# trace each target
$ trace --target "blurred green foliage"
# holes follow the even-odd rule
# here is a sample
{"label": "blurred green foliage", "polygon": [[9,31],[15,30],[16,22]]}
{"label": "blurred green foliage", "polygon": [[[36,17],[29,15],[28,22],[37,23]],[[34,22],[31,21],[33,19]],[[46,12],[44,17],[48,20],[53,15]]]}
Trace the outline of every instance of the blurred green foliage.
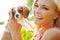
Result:
{"label": "blurred green foliage", "polygon": [[30,8],[31,9],[32,8],[33,0],[27,0],[27,4]]}
{"label": "blurred green foliage", "polygon": [[[30,15],[32,15],[33,11],[32,13],[32,9],[33,1],[35,0],[27,0],[26,6],[27,5],[30,9]],[[30,16],[32,17],[28,17],[29,22],[30,21],[33,21],[34,20],[34,16]]]}
{"label": "blurred green foliage", "polygon": [[1,20],[0,25],[3,25],[5,23],[2,21]]}
{"label": "blurred green foliage", "polygon": [[34,16],[30,16],[32,17],[28,18],[29,21],[33,21],[34,20]]}
{"label": "blurred green foliage", "polygon": [[21,33],[22,36],[22,40],[31,40],[31,39],[33,35],[33,33],[28,31],[23,27],[22,28]]}

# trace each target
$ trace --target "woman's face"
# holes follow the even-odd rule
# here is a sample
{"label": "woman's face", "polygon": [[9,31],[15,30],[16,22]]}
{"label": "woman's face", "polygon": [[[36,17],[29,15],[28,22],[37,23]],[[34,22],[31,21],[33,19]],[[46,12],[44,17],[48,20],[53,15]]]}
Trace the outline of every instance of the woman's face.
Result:
{"label": "woman's face", "polygon": [[40,25],[45,26],[49,26],[53,23],[55,16],[56,18],[57,13],[56,12],[56,7],[57,9],[55,2],[54,4],[54,0],[39,0],[35,2],[33,10],[34,10],[35,22],[35,24],[40,26]]}

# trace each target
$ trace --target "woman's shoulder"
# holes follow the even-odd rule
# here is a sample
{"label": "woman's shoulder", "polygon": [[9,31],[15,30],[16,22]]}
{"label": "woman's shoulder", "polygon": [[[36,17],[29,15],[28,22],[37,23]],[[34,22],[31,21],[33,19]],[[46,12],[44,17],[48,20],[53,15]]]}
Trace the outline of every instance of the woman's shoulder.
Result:
{"label": "woman's shoulder", "polygon": [[60,28],[54,27],[55,28],[50,28],[45,31],[45,33],[50,33],[48,32],[53,33],[60,33]]}
{"label": "woman's shoulder", "polygon": [[58,28],[50,28],[46,30],[42,38],[42,40],[46,40],[44,39],[48,40],[52,40],[54,37],[54,40],[56,36],[56,38],[59,37],[60,39],[60,29]]}

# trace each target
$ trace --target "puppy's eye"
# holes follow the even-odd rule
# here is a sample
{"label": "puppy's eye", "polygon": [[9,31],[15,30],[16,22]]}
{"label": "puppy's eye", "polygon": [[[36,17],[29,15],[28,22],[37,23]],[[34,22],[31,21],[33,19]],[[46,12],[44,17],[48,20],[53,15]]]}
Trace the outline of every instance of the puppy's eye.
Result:
{"label": "puppy's eye", "polygon": [[23,12],[23,7],[18,7],[18,9],[17,9],[20,14],[24,13]]}

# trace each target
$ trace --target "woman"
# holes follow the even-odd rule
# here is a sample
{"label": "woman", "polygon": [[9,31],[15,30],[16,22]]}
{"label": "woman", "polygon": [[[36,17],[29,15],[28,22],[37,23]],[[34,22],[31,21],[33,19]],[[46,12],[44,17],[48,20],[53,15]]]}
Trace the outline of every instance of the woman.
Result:
{"label": "woman", "polygon": [[59,7],[60,0],[35,0],[34,3],[34,9],[33,7],[35,20],[36,27],[36,31],[32,39],[33,40],[60,40],[60,5]]}

